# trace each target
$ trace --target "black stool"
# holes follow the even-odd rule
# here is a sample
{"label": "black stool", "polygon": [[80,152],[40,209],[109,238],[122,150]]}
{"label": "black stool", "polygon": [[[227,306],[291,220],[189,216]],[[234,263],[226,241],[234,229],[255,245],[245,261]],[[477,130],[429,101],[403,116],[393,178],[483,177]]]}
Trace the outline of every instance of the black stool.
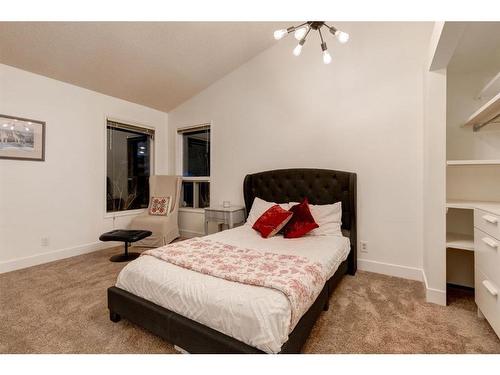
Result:
{"label": "black stool", "polygon": [[104,242],[111,241],[115,241],[124,242],[125,246],[125,250],[123,254],[114,255],[110,259],[110,261],[115,262],[123,262],[135,259],[141,254],[134,252],[128,253],[128,247],[129,243],[135,242],[150,236],[152,235],[152,231],[142,230],[112,230],[114,231],[107,232],[101,235],[98,239]]}

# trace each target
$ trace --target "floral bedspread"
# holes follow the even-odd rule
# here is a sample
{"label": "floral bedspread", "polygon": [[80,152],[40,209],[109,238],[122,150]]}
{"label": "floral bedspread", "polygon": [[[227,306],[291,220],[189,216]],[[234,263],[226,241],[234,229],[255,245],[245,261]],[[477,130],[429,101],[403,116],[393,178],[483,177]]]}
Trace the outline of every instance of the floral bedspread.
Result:
{"label": "floral bedspread", "polygon": [[231,281],[246,284],[270,288],[280,291],[288,298],[291,308],[291,318],[290,331],[295,327],[296,323],[312,304],[326,282],[327,274],[320,263],[314,263],[304,257],[295,255],[287,255],[239,247],[208,239],[200,238],[193,238],[143,252],[142,255],[149,255],[187,269]]}

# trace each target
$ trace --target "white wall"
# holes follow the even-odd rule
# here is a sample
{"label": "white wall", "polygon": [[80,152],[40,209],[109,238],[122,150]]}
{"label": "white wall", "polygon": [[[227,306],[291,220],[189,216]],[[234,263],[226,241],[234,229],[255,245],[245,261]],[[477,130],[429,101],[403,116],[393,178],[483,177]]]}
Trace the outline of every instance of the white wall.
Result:
{"label": "white wall", "polygon": [[446,175],[446,68],[435,71],[425,71],[424,76],[425,90],[424,113],[424,155],[423,208],[424,212],[423,219],[424,242],[423,255],[423,265],[426,287],[426,293],[427,301],[446,305]]}
{"label": "white wall", "polygon": [[338,27],[349,32],[352,38],[347,45],[341,45],[328,36],[327,41],[334,60],[329,66],[322,63],[319,41],[313,35],[306,44],[300,57],[294,57],[291,53],[296,41],[291,37],[281,41],[169,113],[169,169],[175,173],[175,130],[180,127],[213,121],[212,132],[213,151],[211,197],[212,203],[219,204],[224,200],[242,204],[242,182],[246,174],[270,169],[297,167],[327,168],[356,172],[358,176],[358,213],[359,239],[368,241],[368,253],[359,253],[361,267],[417,279],[421,278],[423,238],[422,225],[423,197],[423,73],[432,23],[339,23]]}
{"label": "white wall", "polygon": [[[101,233],[116,227],[125,227],[132,216],[117,217],[114,223],[112,218],[105,218],[105,117],[108,116],[156,128],[156,152],[155,159],[156,173],[167,173],[166,155],[167,117],[165,113],[0,64],[0,113],[39,120],[46,122],[46,162],[6,160],[0,159],[0,272],[35,264],[93,250],[99,247],[98,238]],[[49,246],[41,247],[41,237],[49,237]]]}

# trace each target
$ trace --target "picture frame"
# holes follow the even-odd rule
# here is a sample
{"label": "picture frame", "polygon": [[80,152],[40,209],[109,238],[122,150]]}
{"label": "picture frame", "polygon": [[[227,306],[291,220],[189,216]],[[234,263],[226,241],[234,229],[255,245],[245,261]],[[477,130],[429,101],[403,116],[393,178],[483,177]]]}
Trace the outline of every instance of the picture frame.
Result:
{"label": "picture frame", "polygon": [[45,161],[45,141],[46,123],[42,121],[13,116],[0,114],[0,159],[26,160],[31,161]]}

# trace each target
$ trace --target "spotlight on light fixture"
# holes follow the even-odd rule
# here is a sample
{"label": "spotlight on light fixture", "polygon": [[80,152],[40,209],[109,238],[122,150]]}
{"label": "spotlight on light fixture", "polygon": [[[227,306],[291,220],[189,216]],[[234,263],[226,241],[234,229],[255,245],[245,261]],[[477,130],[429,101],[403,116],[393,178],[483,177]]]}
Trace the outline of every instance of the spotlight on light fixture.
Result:
{"label": "spotlight on light fixture", "polygon": [[328,64],[330,63],[332,59],[330,54],[329,53],[327,49],[326,43],[324,41],[321,46],[323,53],[323,60],[324,64]]}
{"label": "spotlight on light fixture", "polygon": [[349,39],[349,34],[345,32],[338,30],[337,29],[333,27],[329,27],[329,31],[335,36],[340,43],[345,44]]}
{"label": "spotlight on light fixture", "polygon": [[293,53],[295,56],[299,56],[301,53],[304,42],[305,44],[305,39],[301,39],[303,40],[300,40],[299,44],[294,48]]}
{"label": "spotlight on light fixture", "polygon": [[307,26],[302,26],[304,27],[297,28],[294,33],[294,35],[295,39],[299,41],[302,40],[308,31],[309,27]]}
{"label": "spotlight on light fixture", "polygon": [[333,60],[328,50],[321,31],[321,27],[326,27],[336,38],[340,43],[345,44],[349,39],[349,34],[339,30],[332,26],[327,25],[324,21],[308,21],[297,26],[292,26],[286,29],[282,29],[274,31],[274,36],[276,40],[281,39],[289,34],[289,33],[294,32],[294,36],[300,43],[293,49],[293,55],[298,56],[301,54],[304,45],[307,37],[310,31],[313,30],[317,31],[320,37],[323,61],[325,64],[329,64]]}
{"label": "spotlight on light fixture", "polygon": [[289,33],[295,31],[295,27],[291,27],[287,29],[280,29],[275,31],[274,34],[274,38],[277,40],[281,39]]}

